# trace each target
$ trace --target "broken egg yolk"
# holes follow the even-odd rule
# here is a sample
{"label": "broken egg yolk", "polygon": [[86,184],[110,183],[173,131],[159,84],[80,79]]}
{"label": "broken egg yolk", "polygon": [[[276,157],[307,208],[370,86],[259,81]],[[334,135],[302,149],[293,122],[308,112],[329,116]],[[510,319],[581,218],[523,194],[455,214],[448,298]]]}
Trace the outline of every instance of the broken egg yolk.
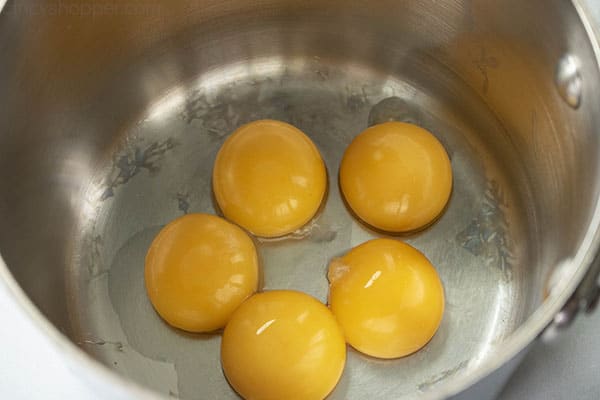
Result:
{"label": "broken egg yolk", "polygon": [[316,146],[304,133],[293,126],[283,122],[272,120],[258,120],[242,126],[228,137],[218,152],[214,166],[212,181],[215,198],[224,216],[257,236],[268,237],[282,236],[294,232],[309,222],[317,212],[324,198],[327,185],[327,175],[325,165]]}
{"label": "broken egg yolk", "polygon": [[233,314],[223,333],[221,348],[222,367],[229,382],[236,392],[245,399],[257,399],[320,400],[325,398],[335,387],[343,371],[346,358],[346,347],[341,329],[330,311],[326,306],[307,294],[289,290],[277,290],[256,294],[244,302]]}
{"label": "broken egg yolk", "polygon": [[147,293],[152,304],[160,316],[172,326],[191,332],[209,332],[224,327],[233,311],[248,297],[257,290],[259,275],[258,257],[253,241],[242,229],[217,216],[202,214],[188,214],[171,222],[162,229],[153,241],[147,253],[145,263],[145,280]]}
{"label": "broken egg yolk", "polygon": [[375,239],[357,246],[340,258],[335,259],[329,264],[328,277],[330,283],[329,306],[342,328],[348,343],[360,352],[374,357],[388,359],[406,356],[424,347],[434,335],[440,325],[444,310],[444,290],[436,270],[421,252],[409,245],[397,240],[387,239]]}
{"label": "broken egg yolk", "polygon": [[388,122],[370,127],[354,138],[346,150],[341,163],[339,176],[341,190],[347,203],[356,216],[371,226],[384,231],[397,233],[414,231],[425,227],[434,221],[443,211],[451,193],[452,185],[452,174],[450,160],[442,144],[428,131],[415,125],[401,122]]}

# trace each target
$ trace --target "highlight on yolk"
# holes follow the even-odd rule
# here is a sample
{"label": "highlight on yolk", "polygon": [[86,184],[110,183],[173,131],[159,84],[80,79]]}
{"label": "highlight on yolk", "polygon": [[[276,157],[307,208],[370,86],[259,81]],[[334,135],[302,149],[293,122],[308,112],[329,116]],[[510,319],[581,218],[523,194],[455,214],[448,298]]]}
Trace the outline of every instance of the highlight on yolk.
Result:
{"label": "highlight on yolk", "polygon": [[245,399],[256,399],[317,400],[324,399],[333,389],[340,378],[344,368],[346,356],[346,347],[341,329],[329,309],[313,297],[300,292],[287,290],[261,292],[249,298],[234,313],[224,331],[221,346],[221,356],[224,373],[234,390]]}
{"label": "highlight on yolk", "polygon": [[209,332],[224,327],[232,313],[243,301],[257,290],[259,274],[257,253],[252,239],[240,228],[219,217],[205,214],[188,214],[171,222],[162,229],[153,241],[146,256],[145,265],[145,279],[148,296],[155,309],[162,318],[172,326],[191,332]]}
{"label": "highlight on yolk", "polygon": [[272,120],[258,120],[242,126],[227,138],[217,155],[213,171],[213,190],[218,204],[225,217],[258,236],[267,237],[276,237],[294,232],[312,219],[322,203],[327,188],[327,175],[325,165],[316,146],[305,134],[293,126],[283,122]]}
{"label": "highlight on yolk", "polygon": [[444,292],[442,284],[436,271],[424,255],[413,247],[400,241],[388,239],[375,239],[355,247],[342,257],[334,260],[329,264],[328,277],[330,282],[329,305],[343,329],[347,342],[357,350],[370,356],[387,359],[406,356],[420,349],[433,337],[442,320],[444,308]]}
{"label": "highlight on yolk", "polygon": [[408,232],[420,229],[431,223],[440,215],[449,199],[452,187],[452,174],[450,160],[442,144],[427,130],[412,124],[400,122],[388,122],[370,127],[354,138],[344,154],[340,168],[340,187],[349,206],[360,219],[375,228],[390,232]]}

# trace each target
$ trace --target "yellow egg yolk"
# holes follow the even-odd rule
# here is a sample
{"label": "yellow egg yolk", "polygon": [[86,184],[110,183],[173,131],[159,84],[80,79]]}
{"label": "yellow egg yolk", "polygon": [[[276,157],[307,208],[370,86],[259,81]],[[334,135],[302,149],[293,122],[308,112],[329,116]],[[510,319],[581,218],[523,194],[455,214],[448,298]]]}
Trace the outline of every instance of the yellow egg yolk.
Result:
{"label": "yellow egg yolk", "polygon": [[396,240],[386,239],[375,239],[362,244],[354,248],[341,258],[335,259],[329,264],[328,277],[330,282],[329,305],[343,329],[347,342],[357,350],[371,356],[385,359],[403,357],[420,349],[433,337],[441,322],[444,309],[444,293],[442,284],[435,269],[423,254],[409,245]]}
{"label": "yellow egg yolk", "polygon": [[334,317],[326,306],[310,296],[300,292],[284,290],[259,293],[246,300],[233,314],[224,331],[221,348],[222,367],[227,378],[236,392],[246,399],[277,400],[322,400],[333,390],[343,371],[346,357],[346,348],[343,335]]}
{"label": "yellow egg yolk", "polygon": [[400,122],[388,122],[370,127],[354,138],[345,152],[340,168],[340,187],[349,206],[360,219],[375,228],[390,232],[407,232],[420,229],[433,222],[443,210],[451,194],[452,182],[452,174],[450,160],[443,146],[433,135],[424,129],[412,124]]}
{"label": "yellow egg yolk", "polygon": [[145,266],[145,279],[147,292],[151,302],[160,316],[172,326],[191,332],[209,332],[224,327],[232,313],[245,299],[257,290],[259,275],[257,253],[252,239],[240,228],[219,217],[205,214],[188,214],[171,222],[162,229],[151,244],[146,257]]}
{"label": "yellow egg yolk", "polygon": [[294,232],[312,219],[320,207],[326,191],[327,177],[325,165],[314,143],[301,131],[287,123],[271,120],[260,120],[241,126],[225,141],[217,155],[213,171],[213,189],[217,203],[226,218],[238,224],[258,236],[267,237],[276,237]]}

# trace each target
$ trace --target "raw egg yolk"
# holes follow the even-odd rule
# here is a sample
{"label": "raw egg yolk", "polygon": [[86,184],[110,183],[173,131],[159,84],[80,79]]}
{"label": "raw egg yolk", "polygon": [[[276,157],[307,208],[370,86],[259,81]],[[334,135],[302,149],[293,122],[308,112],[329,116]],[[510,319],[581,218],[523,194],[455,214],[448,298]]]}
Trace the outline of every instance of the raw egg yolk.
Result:
{"label": "raw egg yolk", "polygon": [[433,135],[424,129],[412,124],[400,122],[388,122],[370,127],[354,138],[345,152],[340,168],[340,186],[348,205],[359,218],[373,227],[390,232],[407,232],[420,229],[433,222],[442,212],[450,196],[452,185],[452,174],[450,160],[443,146]]}
{"label": "raw egg yolk", "polygon": [[162,229],[153,241],[147,253],[145,264],[145,282],[149,299],[160,316],[172,326],[191,332],[209,332],[224,327],[232,313],[243,301],[257,290],[259,275],[257,253],[252,239],[240,228],[216,216],[204,214],[188,214],[171,222]]}
{"label": "raw egg yolk", "polygon": [[322,400],[332,391],[342,374],[346,357],[346,347],[341,329],[329,309],[313,297],[300,292],[287,290],[278,290],[256,294],[243,303],[233,314],[224,331],[221,348],[222,365],[225,375],[235,391],[245,399],[278,400]]}
{"label": "raw egg yolk", "polygon": [[375,239],[362,244],[354,248],[341,258],[335,259],[329,264],[328,277],[330,282],[329,305],[343,329],[347,342],[357,350],[370,356],[387,359],[402,357],[419,350],[433,337],[441,322],[444,309],[444,293],[442,284],[435,269],[423,254],[409,245],[396,240],[386,239]]}
{"label": "raw egg yolk", "polygon": [[318,210],[326,193],[327,179],[325,165],[316,146],[304,133],[287,123],[271,120],[258,120],[242,126],[227,138],[217,155],[213,171],[213,189],[217,203],[226,218],[238,224],[258,236],[267,237],[276,237],[294,232],[311,220]]}

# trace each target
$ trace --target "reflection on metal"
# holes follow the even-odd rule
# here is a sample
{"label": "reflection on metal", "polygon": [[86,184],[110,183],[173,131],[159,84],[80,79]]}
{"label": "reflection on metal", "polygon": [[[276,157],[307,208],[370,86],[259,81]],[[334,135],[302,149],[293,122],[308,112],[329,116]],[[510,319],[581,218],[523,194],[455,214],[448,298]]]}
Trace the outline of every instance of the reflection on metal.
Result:
{"label": "reflection on metal", "polygon": [[144,169],[151,173],[156,173],[159,169],[159,161],[164,157],[165,153],[175,147],[176,143],[173,139],[169,138],[160,142],[155,142],[143,147],[134,146],[115,156],[114,164],[112,171],[105,181],[106,188],[100,199],[105,200],[114,196],[114,191],[118,186],[126,184],[128,181]]}
{"label": "reflection on metal", "polygon": [[567,54],[562,57],[558,63],[556,71],[556,83],[559,94],[569,106],[575,109],[579,108],[581,102],[583,89],[583,83],[578,60],[574,56]]}
{"label": "reflection on metal", "polygon": [[505,274],[508,280],[510,278],[511,264],[514,258],[511,252],[512,243],[510,243],[510,236],[506,233],[509,231],[504,211],[508,206],[507,202],[497,182],[492,180],[488,182],[481,205],[481,208],[477,215],[456,237],[457,242],[472,254],[480,258],[488,265],[497,265]]}

